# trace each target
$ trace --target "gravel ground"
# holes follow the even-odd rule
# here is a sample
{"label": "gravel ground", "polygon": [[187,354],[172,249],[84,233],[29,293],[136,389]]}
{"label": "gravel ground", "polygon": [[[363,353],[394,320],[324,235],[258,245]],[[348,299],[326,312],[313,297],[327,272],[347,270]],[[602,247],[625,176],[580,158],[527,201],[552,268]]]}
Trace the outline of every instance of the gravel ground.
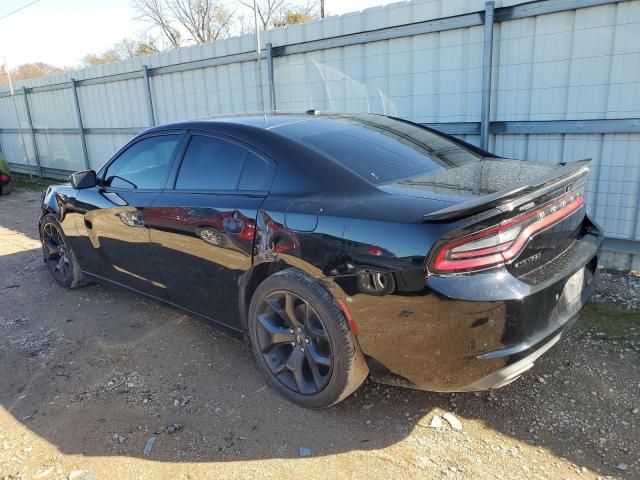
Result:
{"label": "gravel ground", "polygon": [[166,307],[113,288],[94,285],[65,292],[52,281],[42,262],[37,239],[38,195],[32,191],[18,191],[0,201],[0,478],[87,479],[299,478],[467,478],[549,479],[564,478],[640,478],[640,320],[638,279],[606,273],[596,302],[589,305],[575,327],[525,377],[495,392],[449,395],[406,390],[369,383],[337,407],[320,411],[303,410],[287,402],[265,385],[247,348],[212,327]]}
{"label": "gravel ground", "polygon": [[640,274],[623,274],[614,272],[602,271],[600,276],[598,292],[593,296],[593,302],[600,303],[611,303],[626,309],[640,310]]}

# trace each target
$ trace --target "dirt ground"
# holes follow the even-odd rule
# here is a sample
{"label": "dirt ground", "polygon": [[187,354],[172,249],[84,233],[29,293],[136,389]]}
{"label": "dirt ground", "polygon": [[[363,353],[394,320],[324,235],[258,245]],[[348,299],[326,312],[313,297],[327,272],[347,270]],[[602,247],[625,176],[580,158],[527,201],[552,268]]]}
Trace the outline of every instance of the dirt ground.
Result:
{"label": "dirt ground", "polygon": [[[0,478],[85,479],[316,478],[391,479],[438,478],[640,478],[640,311],[611,303],[601,294],[599,303],[590,305],[569,335],[543,357],[525,377],[498,391],[473,394],[437,394],[383,386],[368,382],[355,395],[330,410],[308,411],[290,404],[265,385],[246,346],[205,323],[115,288],[94,285],[68,292],[54,284],[43,263],[37,239],[38,193],[23,187],[0,200]],[[446,412],[451,412],[462,422],[462,430],[454,431],[445,420],[440,428],[429,427],[435,414],[441,417]],[[639,297],[639,283],[630,284],[624,296]]]}

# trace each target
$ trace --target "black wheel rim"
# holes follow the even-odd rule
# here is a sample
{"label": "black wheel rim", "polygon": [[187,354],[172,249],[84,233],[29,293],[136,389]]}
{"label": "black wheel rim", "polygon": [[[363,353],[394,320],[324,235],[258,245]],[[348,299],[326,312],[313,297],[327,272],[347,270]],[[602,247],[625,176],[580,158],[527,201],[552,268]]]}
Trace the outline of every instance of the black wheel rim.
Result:
{"label": "black wheel rim", "polygon": [[309,303],[298,295],[288,291],[276,291],[267,297],[258,312],[257,321],[257,334],[258,346],[269,369],[276,379],[290,390],[305,395],[313,395],[324,389],[329,382],[333,367],[333,357],[328,333],[320,317]]}
{"label": "black wheel rim", "polygon": [[64,283],[70,278],[71,272],[71,266],[70,262],[69,251],[63,236],[57,227],[51,223],[47,223],[43,228],[42,244],[44,259],[53,275],[59,280]]}

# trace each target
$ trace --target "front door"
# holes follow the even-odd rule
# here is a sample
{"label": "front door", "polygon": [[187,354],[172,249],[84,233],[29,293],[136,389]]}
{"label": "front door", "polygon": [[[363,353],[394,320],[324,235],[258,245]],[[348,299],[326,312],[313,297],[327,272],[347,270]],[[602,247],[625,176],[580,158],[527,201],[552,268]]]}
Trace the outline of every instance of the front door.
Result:
{"label": "front door", "polygon": [[159,298],[167,298],[166,287],[163,282],[156,264],[152,261],[149,232],[145,217],[147,210],[164,189],[182,134],[164,134],[145,137],[126,147],[100,174],[100,184],[96,187],[79,191],[77,199],[77,207],[81,214],[77,219],[78,237],[72,240],[72,245],[80,263],[87,273],[109,280]]}
{"label": "front door", "polygon": [[247,147],[231,140],[205,134],[195,134],[190,137],[172,188],[159,195],[146,215],[146,223],[150,230],[151,247],[172,302],[232,327],[240,328],[238,302],[238,288],[240,276],[251,268],[256,216],[270,184],[273,171],[271,163]]}

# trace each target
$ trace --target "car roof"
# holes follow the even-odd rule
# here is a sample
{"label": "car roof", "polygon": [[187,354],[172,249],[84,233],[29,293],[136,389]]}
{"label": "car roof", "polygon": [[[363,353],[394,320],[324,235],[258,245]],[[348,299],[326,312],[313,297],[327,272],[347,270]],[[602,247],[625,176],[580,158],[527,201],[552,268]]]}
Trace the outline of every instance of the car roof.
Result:
{"label": "car roof", "polygon": [[302,113],[298,112],[284,113],[255,113],[203,118],[187,121],[165,124],[150,128],[147,132],[171,129],[182,129],[217,130],[222,124],[237,125],[241,125],[268,130],[276,129],[279,127],[295,123],[309,122],[311,128],[314,121],[319,119],[356,118],[369,117],[374,118],[380,116],[375,114],[365,114],[321,113],[315,110],[310,110],[311,113]]}
{"label": "car roof", "polygon": [[[258,129],[264,132],[271,132],[276,133],[280,127],[295,124],[305,124],[308,129],[313,130],[319,121],[323,122],[356,119],[371,124],[378,124],[382,126],[390,121],[412,124],[412,122],[391,116],[369,113],[361,113],[321,112],[317,110],[309,110],[305,112],[251,113],[232,115],[225,115],[159,125],[145,130],[141,134],[171,130],[186,130],[191,129],[203,131],[218,132],[228,129],[233,130],[237,133],[243,130],[246,135]],[[421,127],[473,152],[478,156],[497,158],[498,156],[453,136],[421,124]]]}

